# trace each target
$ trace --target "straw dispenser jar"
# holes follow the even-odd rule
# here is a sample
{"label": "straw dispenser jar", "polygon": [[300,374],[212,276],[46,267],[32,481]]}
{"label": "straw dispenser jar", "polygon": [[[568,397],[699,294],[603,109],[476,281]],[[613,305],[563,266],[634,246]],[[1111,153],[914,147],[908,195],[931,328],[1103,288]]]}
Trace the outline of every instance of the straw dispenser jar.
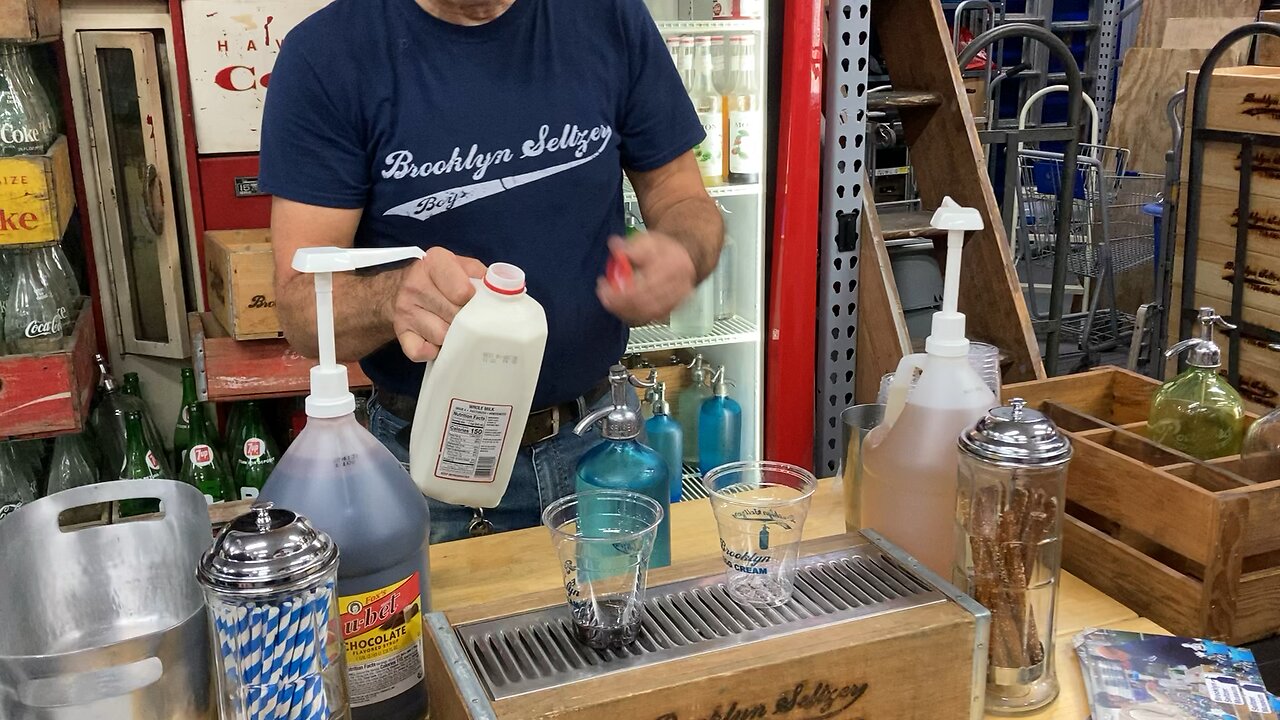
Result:
{"label": "straw dispenser jar", "polygon": [[228,525],[201,559],[197,575],[205,591],[213,632],[220,717],[225,720],[345,720],[349,714],[343,645],[336,594],[338,548],[328,536],[314,528],[306,518],[264,502]]}

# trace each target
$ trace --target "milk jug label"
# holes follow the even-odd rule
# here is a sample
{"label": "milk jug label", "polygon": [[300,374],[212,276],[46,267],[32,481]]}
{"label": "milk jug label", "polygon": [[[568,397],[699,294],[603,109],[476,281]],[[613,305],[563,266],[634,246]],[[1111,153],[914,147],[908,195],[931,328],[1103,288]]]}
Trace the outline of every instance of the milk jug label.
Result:
{"label": "milk jug label", "polygon": [[454,398],[451,402],[435,474],[442,479],[489,483],[493,482],[497,463],[502,451],[508,430],[513,406],[477,403]]}
{"label": "milk jug label", "polygon": [[365,593],[339,596],[339,605],[347,666],[351,707],[366,706],[400,695],[422,682],[424,675],[422,648],[420,573],[415,573],[403,581]]}

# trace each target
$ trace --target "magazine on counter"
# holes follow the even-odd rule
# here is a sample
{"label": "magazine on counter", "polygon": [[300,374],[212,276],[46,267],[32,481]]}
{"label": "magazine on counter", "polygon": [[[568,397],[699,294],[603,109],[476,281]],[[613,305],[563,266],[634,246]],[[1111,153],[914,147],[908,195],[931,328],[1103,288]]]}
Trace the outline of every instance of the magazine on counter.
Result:
{"label": "magazine on counter", "polygon": [[1266,690],[1251,651],[1209,640],[1101,629],[1087,629],[1075,637],[1073,643],[1081,664],[1093,720],[1280,720],[1280,701]]}

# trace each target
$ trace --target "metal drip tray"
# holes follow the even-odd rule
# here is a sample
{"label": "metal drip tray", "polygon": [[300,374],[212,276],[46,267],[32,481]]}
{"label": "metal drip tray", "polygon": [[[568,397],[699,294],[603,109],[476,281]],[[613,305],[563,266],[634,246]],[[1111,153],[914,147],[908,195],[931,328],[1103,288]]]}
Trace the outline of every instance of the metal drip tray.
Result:
{"label": "metal drip tray", "polygon": [[787,604],[776,608],[756,608],[738,603],[727,594],[721,574],[649,588],[641,632],[634,644],[612,651],[592,650],[576,640],[567,610],[563,605],[456,627],[456,634],[491,699],[498,700],[612,673],[642,667],[847,621],[944,601],[946,596],[903,571],[894,560],[872,546],[861,547],[801,558],[795,594]]}

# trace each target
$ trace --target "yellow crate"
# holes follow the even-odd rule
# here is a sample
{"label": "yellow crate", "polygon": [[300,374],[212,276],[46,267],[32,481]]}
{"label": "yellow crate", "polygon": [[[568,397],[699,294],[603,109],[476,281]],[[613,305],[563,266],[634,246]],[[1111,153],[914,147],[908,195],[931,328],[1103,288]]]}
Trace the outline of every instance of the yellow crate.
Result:
{"label": "yellow crate", "polygon": [[75,206],[75,200],[67,141],[64,135],[58,138],[45,154],[0,158],[0,245],[38,244],[60,240]]}

